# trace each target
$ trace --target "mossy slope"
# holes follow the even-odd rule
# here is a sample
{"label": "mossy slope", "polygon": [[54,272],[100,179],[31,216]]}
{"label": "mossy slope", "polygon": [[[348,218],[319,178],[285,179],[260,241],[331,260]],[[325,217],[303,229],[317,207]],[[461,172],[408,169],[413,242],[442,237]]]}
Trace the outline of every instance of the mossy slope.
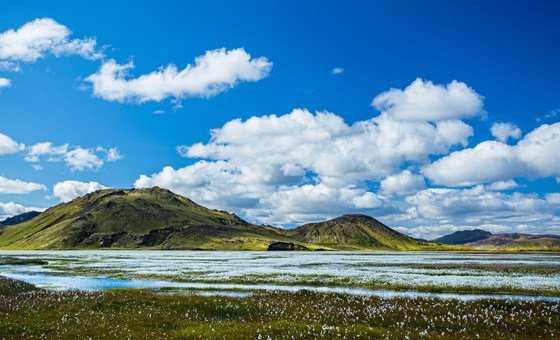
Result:
{"label": "mossy slope", "polygon": [[288,235],[301,242],[316,244],[322,246],[346,250],[443,250],[447,249],[460,250],[464,248],[458,247],[437,245],[433,243],[420,241],[391,229],[382,223],[371,217],[366,215],[344,215],[339,217],[325,222],[315,223],[310,223],[288,231]]}

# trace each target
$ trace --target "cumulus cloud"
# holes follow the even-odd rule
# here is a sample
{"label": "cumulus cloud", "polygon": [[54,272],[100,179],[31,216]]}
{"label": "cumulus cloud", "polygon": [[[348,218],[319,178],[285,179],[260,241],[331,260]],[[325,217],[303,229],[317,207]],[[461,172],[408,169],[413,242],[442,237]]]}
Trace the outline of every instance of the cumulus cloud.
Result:
{"label": "cumulus cloud", "polygon": [[0,61],[0,71],[13,72],[20,72],[21,70],[21,66],[18,64],[14,62],[6,61]]}
{"label": "cumulus cloud", "polygon": [[425,181],[423,176],[417,175],[408,170],[404,170],[404,171],[398,174],[392,175],[387,177],[380,181],[380,188],[382,193],[389,194],[405,194],[412,193],[425,188]]}
{"label": "cumulus cloud", "polygon": [[371,104],[378,109],[397,119],[412,121],[435,121],[453,119],[460,119],[473,117],[482,113],[483,98],[471,88],[462,82],[454,81],[446,85],[439,85],[418,78],[413,83],[403,90],[399,89],[391,89],[376,96]]}
{"label": "cumulus cloud", "polygon": [[69,151],[64,154],[64,159],[66,163],[72,171],[80,171],[98,169],[103,165],[104,161],[97,155],[93,149],[84,149],[80,147],[76,147],[74,150]]}
{"label": "cumulus cloud", "polygon": [[[410,192],[424,187],[423,177],[401,170],[402,163],[423,165],[429,162],[430,155],[446,155],[453,147],[468,145],[468,139],[473,133],[472,127],[460,120],[451,118],[434,121],[405,121],[385,112],[371,119],[348,124],[338,115],[328,112],[313,113],[303,109],[297,109],[285,115],[269,115],[252,117],[246,120],[235,119],[212,131],[210,142],[179,146],[178,151],[184,157],[202,159],[193,164],[179,169],[166,167],[159,173],[140,176],[134,186],[142,187],[155,185],[168,188],[210,206],[239,211],[256,220],[283,224],[309,221],[318,217],[331,217],[339,213],[370,211],[378,216],[393,213],[397,210],[383,195]],[[385,179],[384,191],[377,193],[368,188],[368,182]],[[304,213],[301,209],[305,194],[309,199]],[[329,216],[321,208],[328,207]]]}
{"label": "cumulus cloud", "polygon": [[25,158],[26,161],[31,162],[38,162],[41,156],[49,156],[49,161],[57,161],[61,159],[56,156],[62,156],[67,152],[69,145],[65,144],[59,146],[55,146],[52,142],[42,142],[33,145],[30,147]]}
{"label": "cumulus cloud", "polygon": [[492,191],[488,191],[482,186],[477,186],[472,188],[466,189],[429,188],[407,197],[405,201],[412,206],[413,213],[420,217],[430,219],[444,219],[469,218],[474,217],[478,219],[493,219],[508,218],[514,216],[527,216],[537,214],[550,214],[557,210],[559,206],[553,198],[547,199],[538,197],[538,195],[517,193],[507,194],[500,192]]}
{"label": "cumulus cloud", "polygon": [[479,144],[473,148],[457,151],[435,162],[424,169],[424,173],[434,184],[450,186],[470,186],[475,184],[508,180],[522,175],[527,172],[525,165],[514,153],[513,147],[503,143],[494,141],[487,141]]}
{"label": "cumulus cloud", "polygon": [[[530,178],[547,176],[560,177],[558,156],[552,151],[560,147],[557,143],[560,125],[544,125],[529,133],[514,146],[498,141],[486,141],[467,149],[473,128],[462,120],[482,113],[482,97],[464,84],[456,82],[441,86],[418,80],[406,89],[387,91],[405,98],[397,100],[391,97],[391,105],[379,106],[381,113],[373,118],[348,124],[337,114],[296,109],[288,114],[257,116],[245,120],[235,119],[212,131],[209,142],[178,146],[177,150],[181,156],[197,160],[192,164],[178,169],[168,166],[151,175],[141,175],[135,182],[136,187],[161,186],[187,196],[205,205],[237,212],[254,221],[287,226],[311,221],[322,220],[346,213],[364,213],[379,217],[392,226],[406,223],[408,233],[422,235],[471,226],[487,226],[493,230],[508,230],[522,232],[541,232],[553,230],[560,222],[555,215],[560,207],[560,196],[503,192],[518,187],[515,177],[525,176]],[[466,189],[427,188],[423,175],[429,178],[429,185],[474,186]],[[430,165],[430,160],[440,155],[444,156]],[[427,93],[425,99],[413,92]],[[419,103],[418,107],[409,103]]]}
{"label": "cumulus cloud", "polygon": [[0,155],[10,154],[19,152],[23,150],[24,150],[25,146],[24,144],[18,143],[6,135],[0,133]]}
{"label": "cumulus cloud", "polygon": [[128,76],[129,71],[135,67],[133,61],[122,65],[113,60],[109,60],[104,63],[97,72],[85,79],[92,84],[94,95],[109,101],[142,103],[150,101],[161,101],[167,98],[179,100],[186,97],[211,97],[235,86],[240,82],[253,82],[267,77],[273,65],[266,57],[253,58],[242,48],[229,50],[221,49],[207,51],[204,55],[197,57],[194,64],[190,64],[181,70],[172,64],[162,67],[156,71],[133,78]]}
{"label": "cumulus cloud", "polygon": [[[188,97],[211,97],[236,86],[241,82],[255,82],[268,76],[273,64],[265,57],[252,58],[243,48],[228,50],[223,48],[209,51],[195,59],[194,64],[188,64],[183,70],[172,64],[161,66],[158,70],[133,78],[129,74],[134,67],[133,61],[121,65],[113,59],[104,60],[97,72],[84,79],[92,85],[94,95],[108,101],[142,103],[150,101],[161,101],[170,97],[176,110],[181,107],[181,99]],[[103,48],[98,48],[96,38],[90,37],[81,39],[71,38],[72,33],[70,29],[50,18],[40,18],[29,22],[18,28],[0,32],[0,71],[17,72],[21,70],[20,63],[33,63],[50,55],[56,56],[77,55],[88,60],[104,59]],[[0,78],[0,89],[11,86],[11,79]]]}
{"label": "cumulus cloud", "polygon": [[108,187],[104,186],[97,182],[83,182],[70,180],[66,180],[68,181],[59,182],[54,185],[53,189],[53,193],[54,197],[58,198],[62,202],[68,202],[76,198],[95,191],[107,188]]}
{"label": "cumulus cloud", "polygon": [[338,75],[343,73],[344,72],[344,68],[340,67],[336,67],[332,69],[331,72],[332,75]]}
{"label": "cumulus cloud", "polygon": [[0,89],[10,87],[12,85],[11,80],[6,78],[0,77]]}
{"label": "cumulus cloud", "polygon": [[424,169],[424,173],[433,183],[448,186],[468,186],[476,184],[510,180],[519,177],[539,178],[546,177],[556,177],[560,175],[560,155],[558,151],[560,147],[560,123],[550,125],[544,124],[529,133],[515,145],[511,146],[497,141],[486,141],[479,144],[474,147],[454,152],[449,155],[438,160]]}
{"label": "cumulus cloud", "polygon": [[[394,173],[403,162],[425,162],[428,156],[434,154],[445,154],[453,146],[461,144],[465,146],[472,131],[472,127],[460,121],[445,121],[434,124],[426,122],[416,123],[398,121],[383,115],[370,120],[357,122],[351,125],[346,124],[341,117],[329,112],[319,112],[314,114],[306,110],[297,109],[288,114],[280,116],[273,115],[250,118],[246,121],[232,120],[219,129],[212,130],[212,139],[207,145],[202,143],[180,147],[181,154],[188,157],[226,160],[230,163],[241,166],[251,163],[265,163],[277,167],[294,166],[317,174],[323,182],[340,182],[345,184],[360,180],[381,178]],[[454,130],[455,134],[448,134],[449,129]]]}
{"label": "cumulus cloud", "polygon": [[96,48],[96,38],[75,39],[69,40],[72,33],[67,27],[50,18],[40,18],[29,22],[17,29],[10,29],[4,32],[0,33],[0,58],[6,61],[25,62],[33,63],[49,54],[57,56],[66,55],[78,55],[86,59],[98,59],[103,56]]}
{"label": "cumulus cloud", "polygon": [[387,198],[365,190],[350,187],[334,188],[319,182],[319,184],[310,184],[280,188],[269,197],[263,199],[259,207],[248,212],[249,217],[271,224],[296,224],[314,220],[322,220],[350,212],[357,212],[380,216],[382,216],[399,211]]}
{"label": "cumulus cloud", "polygon": [[26,194],[35,191],[40,190],[44,190],[46,189],[44,185],[38,183],[22,181],[18,179],[9,179],[3,176],[0,176],[0,194]]}
{"label": "cumulus cloud", "polygon": [[106,150],[102,148],[99,150],[98,148],[98,151],[106,152],[106,157],[107,161],[112,162],[117,161],[122,159],[123,157],[118,149],[113,147]]}
{"label": "cumulus cloud", "polygon": [[100,168],[106,162],[112,162],[122,159],[118,148],[111,148],[107,149],[100,146],[93,148],[83,148],[79,146],[71,147],[67,144],[55,146],[52,142],[42,142],[32,145],[29,149],[25,158],[26,161],[36,163],[43,159],[50,162],[65,162],[68,167],[73,171],[95,170]]}
{"label": "cumulus cloud", "polygon": [[45,209],[44,208],[32,207],[28,207],[12,202],[4,203],[0,202],[0,221],[13,216],[21,214],[25,212],[34,211],[44,211]]}
{"label": "cumulus cloud", "polygon": [[528,174],[529,177],[543,177],[556,176],[560,175],[560,149],[560,123],[556,123],[551,125],[544,124],[530,132],[521,140],[520,140],[515,148],[515,153],[520,159],[531,167],[533,173]]}
{"label": "cumulus cloud", "polygon": [[514,139],[519,139],[521,135],[521,130],[516,126],[510,123],[494,123],[491,127],[491,134],[498,140],[505,143],[511,138]]}
{"label": "cumulus cloud", "polygon": [[510,180],[506,181],[502,181],[491,183],[485,187],[489,190],[497,190],[495,191],[510,190],[519,187],[519,185],[513,180]]}

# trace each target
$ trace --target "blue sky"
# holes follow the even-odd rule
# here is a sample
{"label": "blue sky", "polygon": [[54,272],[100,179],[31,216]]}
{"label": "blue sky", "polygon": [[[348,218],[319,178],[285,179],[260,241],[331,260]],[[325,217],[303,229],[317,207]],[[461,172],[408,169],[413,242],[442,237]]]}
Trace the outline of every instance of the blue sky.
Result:
{"label": "blue sky", "polygon": [[[255,222],[289,226],[346,213],[367,213],[411,235],[426,237],[480,225],[495,231],[560,232],[559,197],[560,158],[554,152],[560,145],[560,89],[558,4],[508,1],[458,3],[442,1],[414,2],[410,1],[342,2],[217,2],[211,1],[142,3],[132,6],[124,2],[32,2],[3,4],[0,20],[0,134],[0,162],[0,217],[37,207],[44,208],[98,188],[161,185],[206,205],[233,211]],[[162,77],[158,70],[173,63],[179,72],[198,58],[207,61],[207,69],[200,67],[195,75]],[[101,73],[102,65],[120,67],[127,75]],[[381,104],[372,105],[373,98],[392,89]],[[143,83],[129,80],[152,73]],[[397,148],[388,156],[385,148]],[[402,149],[406,143],[415,150]]]}

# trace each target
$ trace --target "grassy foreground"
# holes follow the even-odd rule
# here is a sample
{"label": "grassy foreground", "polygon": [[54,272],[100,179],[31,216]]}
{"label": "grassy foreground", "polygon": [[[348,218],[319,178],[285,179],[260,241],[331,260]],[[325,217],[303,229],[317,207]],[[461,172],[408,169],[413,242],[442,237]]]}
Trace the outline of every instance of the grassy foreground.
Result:
{"label": "grassy foreground", "polygon": [[560,307],[558,303],[538,301],[509,301],[487,300],[464,302],[453,300],[419,299],[385,299],[335,294],[270,292],[242,298],[170,294],[160,294],[147,291],[127,290],[92,293],[75,291],[55,292],[37,289],[30,285],[0,277],[0,338],[190,338],[224,338],[228,339],[249,338],[351,338],[359,337],[374,338],[524,338],[560,338]]}

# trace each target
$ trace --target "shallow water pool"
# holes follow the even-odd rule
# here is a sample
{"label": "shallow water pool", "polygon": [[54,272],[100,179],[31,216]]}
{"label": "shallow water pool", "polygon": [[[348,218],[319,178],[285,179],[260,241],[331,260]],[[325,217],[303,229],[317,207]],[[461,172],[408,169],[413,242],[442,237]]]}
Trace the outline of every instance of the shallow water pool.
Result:
{"label": "shallow water pool", "polygon": [[[508,254],[449,252],[320,252],[249,252],[189,251],[0,251],[0,256],[25,259],[39,259],[48,261],[49,265],[0,265],[0,275],[28,282],[48,289],[66,289],[99,290],[125,288],[154,289],[180,289],[192,291],[223,293],[241,291],[245,292],[269,290],[295,291],[304,289],[308,290],[389,297],[402,296],[410,297],[421,296],[468,299],[488,297],[488,294],[458,294],[451,291],[472,287],[483,288],[496,293],[490,296],[498,298],[528,298],[528,293],[535,292],[531,298],[544,298],[542,292],[553,295],[560,290],[560,255],[553,253],[525,254]],[[449,291],[436,294],[415,291],[427,286],[443,287]]]}

